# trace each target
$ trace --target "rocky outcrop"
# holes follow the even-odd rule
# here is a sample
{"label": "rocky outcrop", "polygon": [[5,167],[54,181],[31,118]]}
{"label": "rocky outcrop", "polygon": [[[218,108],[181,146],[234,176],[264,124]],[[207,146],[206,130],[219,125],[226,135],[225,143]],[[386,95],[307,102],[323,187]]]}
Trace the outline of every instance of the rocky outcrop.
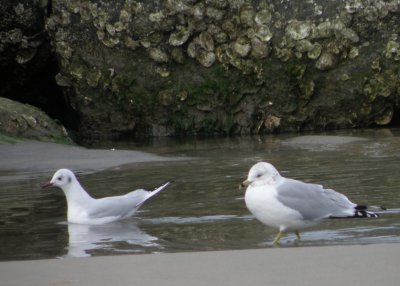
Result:
{"label": "rocky outcrop", "polygon": [[247,0],[168,0],[164,1],[124,0],[107,1],[93,0],[52,0],[50,14],[45,24],[61,67],[56,80],[79,120],[79,136],[91,138],[98,136],[127,134],[138,135],[211,134],[240,134],[373,126],[392,124],[399,110],[399,97],[400,25],[400,0],[281,1]]}
{"label": "rocky outcrop", "polygon": [[71,143],[72,142],[69,138],[65,129],[61,125],[57,124],[42,111],[35,107],[26,104],[22,104],[5,98],[0,98],[0,134],[4,134],[16,137],[21,137],[25,138],[38,139],[46,141],[61,142],[65,143],[67,142]]}
{"label": "rocky outcrop", "polygon": [[59,118],[69,128],[74,128],[75,124],[78,120],[63,96],[61,88],[56,84],[55,77],[58,71],[58,64],[57,59],[52,49],[48,35],[45,29],[45,21],[51,7],[50,1],[44,0],[37,1],[27,0],[2,0],[0,3],[0,97],[5,97],[17,101],[30,104],[38,107],[46,111],[52,118]]}

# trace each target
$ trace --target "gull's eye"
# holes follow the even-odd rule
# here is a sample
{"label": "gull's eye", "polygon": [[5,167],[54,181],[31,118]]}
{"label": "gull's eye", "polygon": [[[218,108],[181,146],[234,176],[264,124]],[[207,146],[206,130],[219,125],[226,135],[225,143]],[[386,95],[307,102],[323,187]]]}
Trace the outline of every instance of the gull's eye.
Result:
{"label": "gull's eye", "polygon": [[62,181],[62,177],[58,177],[57,179],[58,181]]}
{"label": "gull's eye", "polygon": [[255,176],[258,178],[259,178],[263,175],[261,174],[260,173]]}

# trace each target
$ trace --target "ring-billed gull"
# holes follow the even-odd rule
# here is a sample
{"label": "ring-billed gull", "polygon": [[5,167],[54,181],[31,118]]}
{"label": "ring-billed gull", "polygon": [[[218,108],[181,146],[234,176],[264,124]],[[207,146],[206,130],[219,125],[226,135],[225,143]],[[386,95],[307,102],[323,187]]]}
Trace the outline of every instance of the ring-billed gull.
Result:
{"label": "ring-billed gull", "polygon": [[68,209],[67,214],[68,222],[82,224],[91,224],[93,225],[106,223],[130,217],[136,212],[139,207],[149,199],[164,190],[170,183],[169,181],[152,191],[148,191],[141,189],[133,191],[121,196],[114,196],[97,199],[93,198],[85,191],[76,178],[73,172],[67,169],[59,169],[53,176],[50,182],[46,183],[43,187],[50,187],[52,186],[61,188],[66,197]]}
{"label": "ring-billed gull", "polygon": [[297,180],[282,177],[277,170],[272,164],[264,162],[260,162],[252,166],[249,172],[248,177],[240,186],[247,187],[245,195],[245,202],[247,207],[254,216],[265,225],[280,229],[272,244],[278,243],[284,231],[294,231],[300,240],[299,230],[314,225],[327,218],[359,218],[363,217],[374,218],[378,217],[378,214],[367,210],[366,206],[358,205],[351,202],[346,196],[331,189],[325,189],[320,185],[307,183]]}

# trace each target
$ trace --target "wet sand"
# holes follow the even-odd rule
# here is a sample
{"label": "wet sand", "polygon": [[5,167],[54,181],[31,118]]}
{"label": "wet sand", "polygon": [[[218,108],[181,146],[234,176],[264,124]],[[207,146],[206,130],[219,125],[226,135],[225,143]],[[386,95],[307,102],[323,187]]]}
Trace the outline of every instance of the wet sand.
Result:
{"label": "wet sand", "polygon": [[63,168],[67,168],[75,171],[88,172],[96,171],[128,164],[154,162],[163,162],[180,160],[188,158],[166,157],[160,156],[144,152],[131,150],[117,150],[89,149],[73,145],[67,145],[36,141],[32,140],[22,140],[12,144],[6,143],[0,145],[0,180],[14,179],[23,177],[33,173],[47,172],[52,173],[58,169]]}
{"label": "wet sand", "polygon": [[377,244],[371,245],[309,247],[210,252],[201,252],[166,254],[147,254],[112,256],[86,258],[76,259],[72,258],[31,261],[0,262],[0,269],[1,285],[14,286],[43,286],[88,285],[104,286],[115,285],[147,285],[171,285],[175,286],[218,285],[240,286],[247,285],[295,285],[299,286],[320,285],[350,285],[354,286],[361,285],[398,285],[400,278],[399,264],[400,258],[400,244]]}
{"label": "wet sand", "polygon": [[[165,157],[140,151],[130,150],[121,150],[89,149],[74,145],[66,145],[47,142],[42,142],[31,140],[15,140],[15,143],[5,143],[0,141],[0,179],[4,178],[4,174],[9,175],[22,176],[26,174],[38,172],[52,172],[60,168],[65,168],[87,172],[96,171],[128,164],[152,162],[164,162],[189,159],[194,158],[170,157]],[[324,146],[330,142],[329,146],[336,146],[359,141],[367,140],[363,138],[346,136],[300,136],[284,141],[283,144],[291,146],[295,148],[317,148],[314,146]]]}

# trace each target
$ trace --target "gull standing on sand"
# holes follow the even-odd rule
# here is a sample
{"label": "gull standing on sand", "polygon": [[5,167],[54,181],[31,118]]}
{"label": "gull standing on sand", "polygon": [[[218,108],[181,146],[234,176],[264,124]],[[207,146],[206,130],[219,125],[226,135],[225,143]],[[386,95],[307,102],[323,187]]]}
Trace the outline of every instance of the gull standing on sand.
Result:
{"label": "gull standing on sand", "polygon": [[378,214],[368,211],[366,206],[358,205],[351,202],[346,196],[331,189],[325,189],[320,185],[307,183],[297,180],[282,177],[272,164],[264,162],[260,162],[252,166],[249,172],[248,177],[241,185],[241,187],[247,187],[245,195],[245,202],[247,207],[254,216],[265,225],[280,229],[272,244],[277,244],[282,236],[283,232],[294,231],[300,240],[299,230],[308,227],[312,226],[327,218],[361,218],[363,217],[374,218],[378,217]]}
{"label": "gull standing on sand", "polygon": [[152,191],[148,191],[141,189],[136,190],[121,196],[114,196],[97,199],[93,198],[85,191],[76,178],[73,172],[67,169],[59,169],[53,176],[50,182],[46,183],[43,187],[52,187],[52,186],[61,188],[65,195],[67,200],[68,211],[67,212],[68,222],[72,223],[96,225],[106,223],[130,217],[136,212],[139,207],[149,199],[164,190],[170,183],[169,181]]}

